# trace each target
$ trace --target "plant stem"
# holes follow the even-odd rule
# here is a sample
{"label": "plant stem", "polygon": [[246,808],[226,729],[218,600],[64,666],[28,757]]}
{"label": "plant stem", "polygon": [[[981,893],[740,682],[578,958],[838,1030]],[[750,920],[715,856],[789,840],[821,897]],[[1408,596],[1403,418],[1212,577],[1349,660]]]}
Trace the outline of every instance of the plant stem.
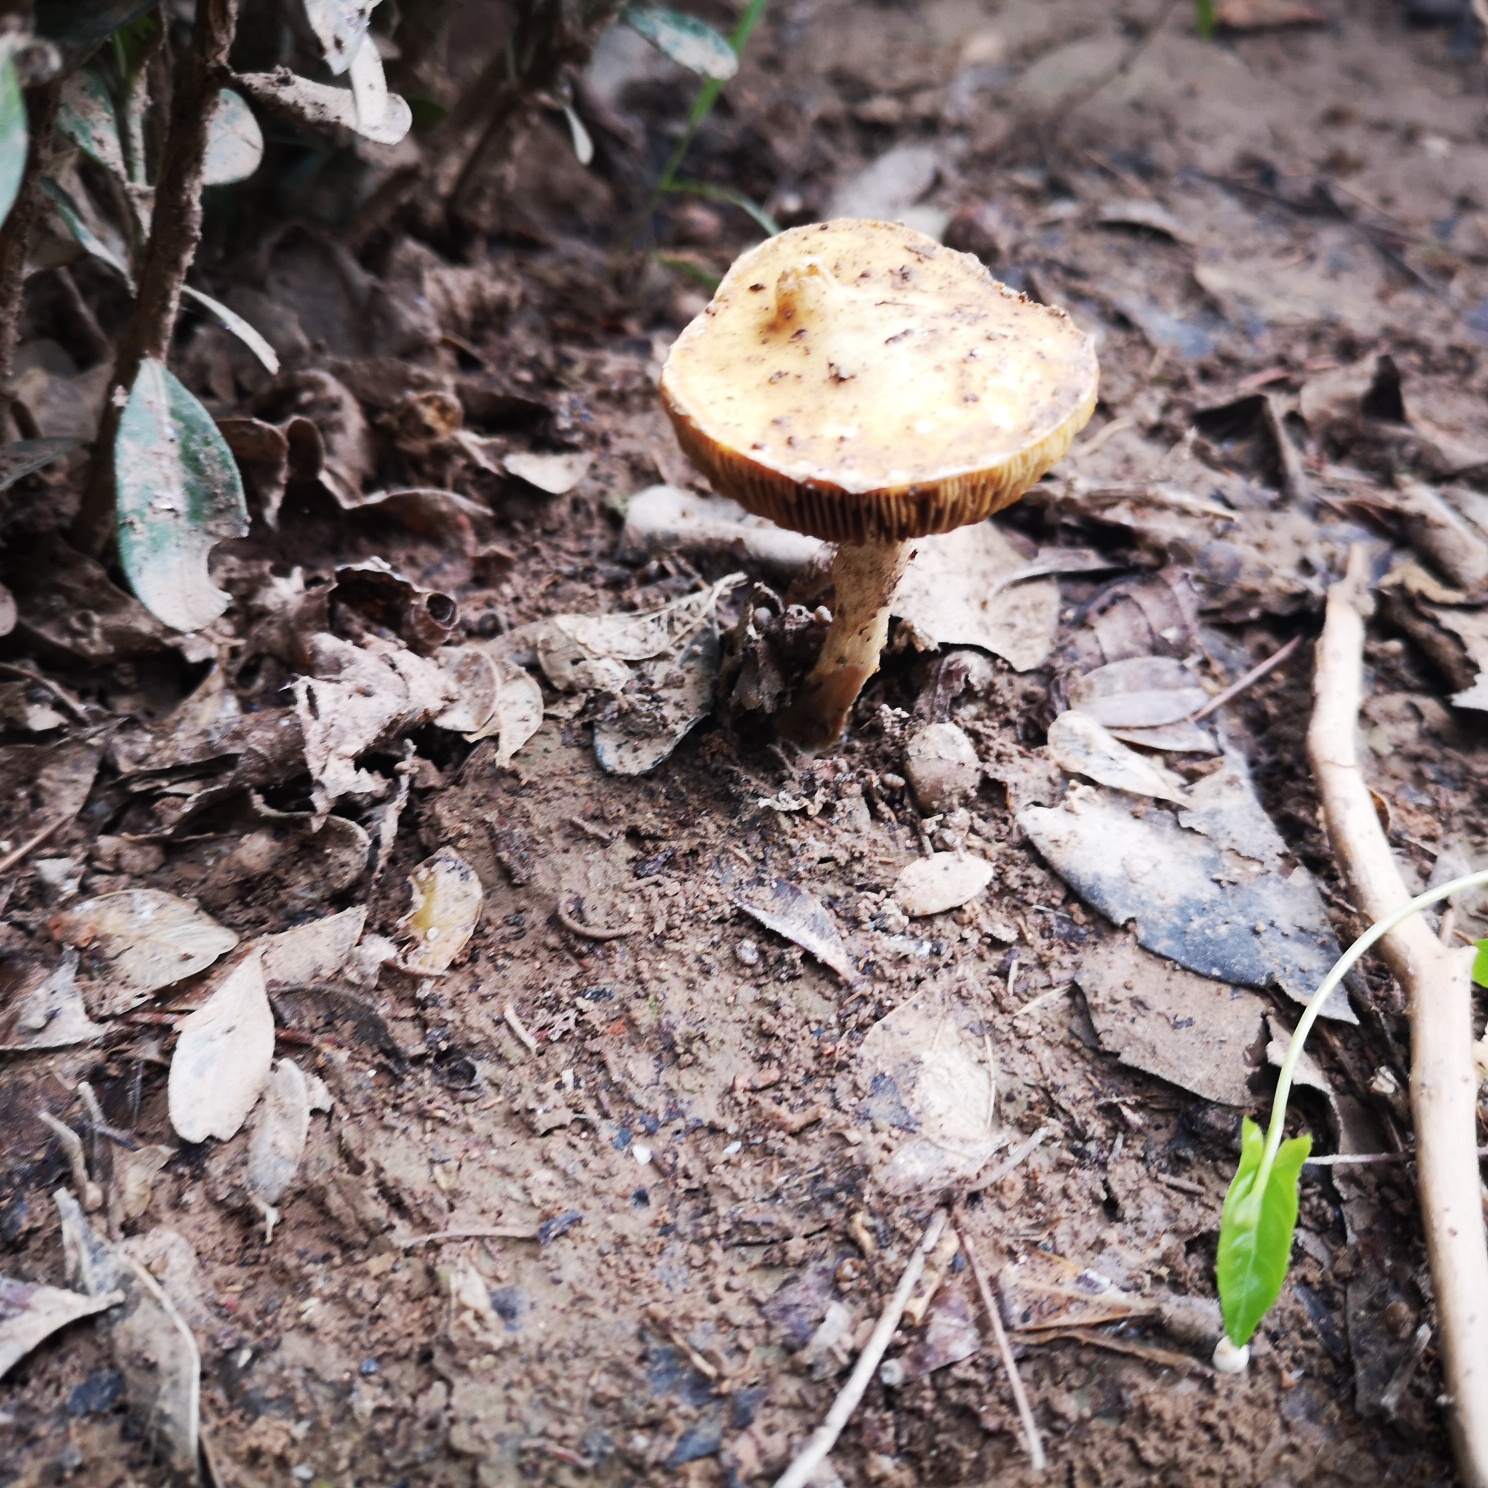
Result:
{"label": "plant stem", "polygon": [[1488,884],[1488,870],[1482,870],[1453,880],[1416,897],[1385,918],[1370,926],[1336,962],[1308,1003],[1289,1043],[1279,1075],[1263,1158],[1251,1191],[1255,1194],[1263,1194],[1282,1141],[1288,1096],[1306,1039],[1328,997],[1347,973],[1369,949],[1412,915],[1460,892]]}
{"label": "plant stem", "polygon": [[228,72],[228,56],[236,30],[239,0],[197,0],[190,46],[181,59],[171,101],[170,121],[156,190],[151,229],[145,250],[133,312],[119,343],[111,382],[95,443],[82,505],[72,528],[72,541],[83,551],[95,557],[107,547],[114,529],[114,447],[124,399],[144,360],[167,361],[183,285],[200,241],[202,178],[212,116]]}

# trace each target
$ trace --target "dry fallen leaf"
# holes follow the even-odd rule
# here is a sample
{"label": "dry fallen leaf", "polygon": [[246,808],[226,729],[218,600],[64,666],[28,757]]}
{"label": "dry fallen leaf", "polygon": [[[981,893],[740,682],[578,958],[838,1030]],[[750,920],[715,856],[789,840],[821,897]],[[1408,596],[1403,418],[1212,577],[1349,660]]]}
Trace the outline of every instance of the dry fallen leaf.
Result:
{"label": "dry fallen leaf", "polygon": [[246,1180],[249,1191],[268,1206],[276,1205],[294,1179],[308,1136],[310,1105],[309,1089],[305,1076],[293,1060],[281,1059],[275,1066],[254,1121],[249,1147]]}
{"label": "dry fallen leaf", "polygon": [[273,1056],[274,1022],[265,987],[261,954],[255,949],[229,971],[205,1003],[181,1023],[168,1077],[168,1109],[173,1128],[186,1142],[202,1142],[211,1136],[226,1141],[240,1129],[268,1081]]}
{"label": "dry fallen leaf", "polygon": [[409,880],[413,903],[409,915],[400,923],[410,943],[403,957],[402,968],[416,975],[435,976],[443,974],[467,944],[478,922],[483,900],[483,889],[477,873],[452,849],[446,846],[415,868]]}
{"label": "dry fallen leaf", "polygon": [[106,963],[111,980],[99,997],[101,1014],[115,1015],[139,1004],[151,993],[200,972],[236,946],[238,936],[183,899],[156,889],[134,889],[101,896],[81,903],[54,916],[49,927],[58,940],[89,952]]}
{"label": "dry fallen leaf", "polygon": [[1115,661],[1073,678],[1067,683],[1070,704],[1108,729],[1146,728],[1179,723],[1209,702],[1209,696],[1192,672],[1174,657],[1140,656]]}
{"label": "dry fallen leaf", "polygon": [[355,906],[346,910],[300,925],[281,933],[262,937],[253,944],[261,951],[264,980],[268,989],[306,986],[335,978],[350,957],[362,935],[367,915],[367,906]]}
{"label": "dry fallen leaf", "polygon": [[1081,711],[1072,709],[1056,717],[1048,728],[1047,745],[1050,758],[1063,769],[1073,774],[1079,774],[1108,787],[1184,804],[1189,800],[1181,780],[1157,762],[1137,753],[1117,740],[1097,721]]}
{"label": "dry fallen leaf", "polygon": [[100,1312],[122,1300],[121,1293],[113,1292],[94,1297],[58,1288],[0,1277],[0,1378],[49,1336],[77,1319]]}
{"label": "dry fallen leaf", "polygon": [[814,895],[785,880],[777,880],[771,885],[768,903],[756,904],[741,896],[734,897],[738,907],[767,928],[793,941],[849,983],[856,982],[857,976],[837,928],[829,912]]}
{"label": "dry fallen leaf", "polygon": [[28,1050],[63,1047],[90,1042],[104,1034],[105,1026],[90,1021],[76,983],[78,957],[76,951],[69,951],[49,975],[42,976],[38,967],[34,986],[14,996],[0,1014],[0,1050]]}
{"label": "dry fallen leaf", "polygon": [[444,647],[433,654],[433,659],[449,680],[454,690],[453,702],[432,720],[437,727],[479,738],[495,716],[502,684],[496,663],[488,653],[474,646]]}
{"label": "dry fallen leaf", "polygon": [[573,489],[586,475],[592,463],[591,456],[581,453],[557,454],[541,454],[514,452],[506,455],[503,463],[507,471],[530,485],[550,495],[562,495]]}
{"label": "dry fallen leaf", "polygon": [[486,721],[475,731],[466,735],[468,743],[495,736],[499,742],[493,763],[496,768],[504,768],[541,727],[543,716],[543,696],[539,684],[524,670],[505,658],[493,658],[499,681],[494,710]]}
{"label": "dry fallen leaf", "polygon": [[1057,581],[1039,577],[1008,585],[1001,581],[1026,566],[1024,558],[993,523],[985,522],[946,534],[917,540],[915,554],[889,605],[911,643],[920,651],[953,645],[975,646],[1002,657],[1017,671],[1026,671],[1043,663],[1052,648],[1058,623],[1060,599]]}
{"label": "dry fallen leaf", "polygon": [[955,852],[939,852],[913,861],[900,873],[894,888],[894,897],[908,916],[917,917],[937,914],[964,905],[985,889],[993,876],[993,867],[986,859]]}

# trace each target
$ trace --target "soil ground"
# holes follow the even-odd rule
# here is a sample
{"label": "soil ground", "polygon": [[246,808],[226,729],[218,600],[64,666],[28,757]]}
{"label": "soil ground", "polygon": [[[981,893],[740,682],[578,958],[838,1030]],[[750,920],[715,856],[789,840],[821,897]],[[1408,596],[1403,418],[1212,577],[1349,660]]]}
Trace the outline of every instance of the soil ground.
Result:
{"label": "soil ground", "polygon": [[[1107,572],[1063,577],[1058,650],[1022,674],[999,659],[951,692],[932,652],[892,649],[842,748],[811,760],[774,746],[763,720],[705,721],[649,776],[605,775],[591,745],[595,706],[546,688],[547,720],[508,769],[452,734],[420,729],[400,832],[380,879],[329,890],[313,869],[221,869],[244,830],[219,824],[180,834],[106,763],[89,807],[46,851],[82,866],[82,894],[147,886],[193,897],[244,937],[366,902],[369,929],[396,936],[412,867],[443,845],[463,853],[485,887],[469,952],[440,980],[382,973],[372,1034],[311,999],[281,1005],[282,1044],[331,1089],[270,1244],[235,1175],[243,1144],[176,1145],[165,1107],[165,1030],[136,1020],[100,1046],[10,1061],[1,1069],[0,1250],[7,1275],[60,1283],[62,1250],[50,1190],[68,1181],[63,1152],[35,1116],[88,1078],[112,1124],[173,1151],[121,1232],[175,1231],[195,1254],[203,1429],[224,1484],[407,1485],[766,1482],[823,1416],[842,1363],[807,1343],[833,1301],[846,1308],[848,1344],[878,1315],[939,1198],[886,1193],[875,1155],[904,1125],[864,1085],[864,1035],[897,1007],[948,988],[973,1001],[992,1050],[1009,1151],[1041,1128],[1046,1136],[1009,1174],[967,1196],[962,1229],[991,1270],[1056,1256],[1138,1293],[1212,1297],[1215,1236],[1240,1113],[1132,1068],[1104,1049],[1077,983],[1082,957],[1125,934],[1078,901],[1012,819],[1020,767],[1034,757]],[[1221,686],[1320,621],[1322,595],[1350,540],[1410,540],[1381,495],[1413,458],[1308,433],[1305,502],[1210,429],[1207,465],[1181,444],[1197,413],[1267,388],[1296,425],[1299,396],[1333,370],[1388,352],[1418,427],[1481,439],[1488,295],[1488,156],[1482,63],[1384,1],[1333,7],[1336,24],[1195,38],[1186,5],[1151,14],[1084,0],[878,4],[779,0],[688,163],[696,177],[755,196],[788,223],[814,220],[870,162],[909,142],[935,152],[913,195],[1011,284],[1068,309],[1099,339],[1103,401],[1082,450],[1005,520],[1015,545],[1096,548],[1122,576],[1182,573],[1198,595],[1206,677]],[[657,361],[706,295],[678,262],[713,276],[757,235],[747,216],[692,196],[672,204],[652,258],[612,256],[684,110],[688,88],[614,44],[590,82],[599,160],[585,173],[550,122],[524,154],[499,240],[437,338],[410,353],[357,321],[292,236],[254,292],[295,308],[321,365],[355,388],[376,429],[380,485],[452,487],[484,506],[484,557],[360,519],[292,486],[280,525],[233,547],[226,654],[248,655],[249,599],[262,579],[382,553],[415,580],[456,594],[470,636],[513,636],[547,615],[647,608],[695,589],[699,573],[679,558],[619,561],[617,503],[655,481],[691,482],[655,397]],[[1452,1481],[1433,1342],[1388,1413],[1356,1389],[1378,1336],[1347,1316],[1346,1285],[1371,1263],[1392,1279],[1394,1349],[1432,1314],[1408,1165],[1381,1165],[1348,1192],[1309,1176],[1291,1283],[1263,1327],[1248,1375],[1222,1379],[1155,1327],[1015,1336],[1020,1371],[1060,1484],[1282,1485]],[[1372,629],[1366,734],[1397,853],[1421,882],[1445,854],[1482,851],[1488,737],[1416,630],[1385,619]],[[1033,1483],[1005,1374],[989,1341],[969,1358],[869,1391],[831,1460],[844,1484]],[[0,1399],[0,1484],[164,1482],[111,1385],[109,1341],[85,1323],[52,1339],[9,1376]],[[890,897],[899,871],[936,841],[903,781],[905,738],[936,715],[963,727],[987,769],[959,830],[996,868],[986,895],[955,912],[911,923]],[[1309,645],[1222,714],[1292,857],[1320,879],[1341,941],[1350,930],[1304,763]],[[459,387],[467,424],[515,449],[584,450],[595,462],[571,493],[541,497],[395,428],[384,386],[405,394],[423,368],[432,387]],[[1316,1054],[1332,1086],[1399,1127],[1381,1069],[1405,1083],[1408,1037],[1398,991],[1377,972],[1355,986],[1360,1026],[1330,1029]],[[202,670],[170,654],[68,672],[54,653],[19,647],[89,703],[150,722],[175,708]],[[815,894],[840,927],[855,973],[846,980],[737,908],[780,878]],[[16,875],[4,938],[11,957],[51,960],[56,887],[25,866]],[[1084,499],[1169,481],[1200,505],[1263,489],[1245,524]],[[205,337],[189,365],[222,414],[265,406],[263,389]],[[432,255],[395,243],[370,263],[395,311]],[[230,674],[246,707],[269,698],[287,673]],[[1376,1219],[1363,1257],[1342,1205],[1364,1193]],[[960,1261],[935,1307],[978,1314]],[[585,922],[632,932],[594,941],[556,917],[581,899]],[[542,1237],[417,1240],[433,1233],[496,1226]],[[1326,1103],[1304,1093],[1302,1119],[1331,1147]],[[472,1269],[495,1310],[460,1303]],[[37,533],[56,486],[30,494]]]}

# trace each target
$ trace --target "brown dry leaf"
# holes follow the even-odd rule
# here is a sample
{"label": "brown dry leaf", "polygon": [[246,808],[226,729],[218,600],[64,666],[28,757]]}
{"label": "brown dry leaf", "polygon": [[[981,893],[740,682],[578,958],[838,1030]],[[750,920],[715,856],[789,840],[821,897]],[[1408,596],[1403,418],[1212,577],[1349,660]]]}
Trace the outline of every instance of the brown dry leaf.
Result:
{"label": "brown dry leaf", "polygon": [[124,1295],[119,1311],[110,1317],[108,1326],[115,1362],[123,1377],[131,1413],[171,1471],[187,1484],[199,1483],[200,1441],[200,1354],[191,1330],[164,1289],[138,1260],[98,1236],[71,1193],[60,1188],[52,1194],[59,1210],[69,1280],[100,1301]]}
{"label": "brown dry leaf", "polygon": [[255,1118],[249,1145],[246,1178],[247,1189],[268,1206],[276,1205],[292,1183],[302,1157],[308,1134],[310,1109],[309,1089],[305,1076],[293,1060],[281,1059],[274,1068]]}
{"label": "brown dry leaf", "polygon": [[1113,662],[1069,680],[1067,690],[1071,706],[1108,729],[1150,728],[1181,723],[1210,700],[1208,694],[1191,671],[1177,658],[1158,656],[1139,656]]}
{"label": "brown dry leaf", "polygon": [[577,486],[588,472],[593,458],[583,453],[550,454],[511,452],[503,460],[506,471],[539,490],[551,495],[564,495]]}
{"label": "brown dry leaf", "polygon": [[785,880],[777,880],[770,886],[768,902],[759,904],[736,894],[734,901],[738,907],[768,929],[794,942],[850,984],[856,982],[857,976],[837,927],[829,912],[813,894]]}
{"label": "brown dry leaf", "polygon": [[880,1375],[884,1382],[913,1380],[976,1355],[982,1348],[980,1328],[980,1302],[974,1301],[964,1277],[949,1278],[937,1293],[926,1315],[923,1332],[896,1358],[883,1366]]}
{"label": "brown dry leaf", "polygon": [[1086,998],[1102,1046],[1126,1064],[1166,1080],[1207,1100],[1242,1107],[1252,1102],[1247,1082],[1254,1068],[1248,1057],[1260,1034],[1266,1003],[1256,992],[1202,977],[1146,952],[1124,936],[1083,948],[1075,976]]}
{"label": "brown dry leaf", "polygon": [[401,962],[405,970],[415,975],[436,976],[445,973],[473,935],[481,911],[484,893],[478,874],[452,849],[446,846],[415,868],[409,880],[413,903],[409,915],[400,923],[410,943]]}
{"label": "brown dry leaf", "polygon": [[[445,647],[432,657],[448,678],[454,691],[454,701],[432,720],[436,726],[466,735],[467,739],[486,737],[485,730],[495,719],[502,684],[500,672],[491,656],[482,649],[474,646]],[[492,734],[498,731],[498,725],[489,729]]]}
{"label": "brown dry leaf", "polygon": [[1460,609],[1422,603],[1419,608],[1460,641],[1468,665],[1476,675],[1470,686],[1452,695],[1452,702],[1459,707],[1488,710],[1488,611],[1473,609]]}
{"label": "brown dry leaf", "polygon": [[423,656],[431,656],[448,642],[459,621],[459,606],[451,595],[415,584],[379,557],[362,563],[338,566],[332,599],[371,621],[380,630],[397,636],[412,650]]}
{"label": "brown dry leaf", "polygon": [[0,1379],[48,1337],[77,1319],[98,1313],[124,1300],[119,1292],[90,1296],[67,1290],[0,1277]]}
{"label": "brown dry leaf", "polygon": [[1008,1326],[1024,1331],[1107,1324],[1157,1314],[1161,1305],[1152,1300],[1121,1290],[1111,1278],[1042,1248],[1028,1250],[1001,1269],[997,1281]]}
{"label": "brown dry leaf", "polygon": [[269,990],[306,986],[334,979],[345,965],[361,937],[367,917],[367,908],[363,904],[298,926],[287,931],[262,937],[252,944],[261,952],[264,981]]}
{"label": "brown dry leaf", "polygon": [[894,897],[906,914],[912,917],[922,917],[941,913],[965,904],[982,892],[990,882],[993,875],[992,865],[986,859],[957,852],[937,852],[930,856],[913,861],[900,873],[893,890]]}
{"label": "brown dry leaf", "polygon": [[99,990],[99,1012],[110,1017],[137,1005],[155,991],[174,984],[205,969],[237,945],[237,935],[185,900],[159,890],[135,888],[86,900],[54,916],[48,927],[60,942],[80,948],[104,963],[109,985]]}
{"label": "brown dry leaf", "polygon": [[13,744],[0,749],[0,854],[9,853],[55,822],[65,826],[75,818],[90,794],[108,739],[107,731],[98,730],[49,744]]}
{"label": "brown dry leaf", "polygon": [[304,736],[306,762],[316,782],[314,800],[321,811],[347,793],[381,795],[385,782],[354,763],[361,755],[435,718],[454,701],[454,683],[435,663],[394,644],[369,636],[360,647],[324,632],[309,639],[313,675],[294,679],[295,706]]}
{"label": "brown dry leaf", "polygon": [[363,487],[376,470],[370,430],[359,400],[342,382],[324,370],[307,369],[278,378],[254,400],[253,411],[259,420],[278,425],[286,440],[289,479],[317,483],[340,505],[349,509],[361,501]]}
{"label": "brown dry leaf", "polygon": [[90,1020],[76,982],[78,959],[76,951],[68,951],[50,975],[42,975],[40,967],[35,969],[33,986],[10,997],[0,1015],[0,1051],[18,1051],[57,1048],[92,1042],[106,1032],[105,1027]]}
{"label": "brown dry leaf", "polygon": [[249,885],[271,889],[277,901],[288,912],[296,915],[353,886],[366,873],[373,853],[370,834],[359,824],[336,814],[318,816],[312,812],[276,812],[255,793],[249,793],[249,804],[260,825],[242,835],[232,850],[214,862],[198,889],[202,904],[210,909],[224,909],[240,899]]}
{"label": "brown dry leaf", "polygon": [[974,1178],[1007,1141],[996,1117],[997,1071],[990,1041],[990,1026],[973,1005],[958,993],[933,982],[870,1028],[858,1051],[858,1083],[866,1098],[862,1113],[904,1131],[906,1138],[891,1150],[877,1154],[874,1164],[880,1184],[889,1193],[905,1195],[931,1191]]}
{"label": "brown dry leaf", "polygon": [[172,1057],[168,1079],[168,1110],[173,1128],[186,1142],[201,1142],[212,1136],[226,1142],[240,1129],[269,1079],[274,1043],[273,1016],[266,993],[261,953],[254,949],[231,969],[204,1003],[179,1025],[177,1046]]}
{"label": "brown dry leaf", "polygon": [[1189,801],[1182,780],[1160,764],[1125,746],[1092,717],[1074,708],[1057,716],[1050,725],[1047,737],[1047,753],[1063,769],[1112,788],[1184,804]]}
{"label": "brown dry leaf", "polygon": [[1052,648],[1058,624],[1059,588],[1053,579],[1037,578],[1009,585],[999,582],[1025,566],[1025,559],[993,523],[985,522],[950,533],[921,539],[915,544],[915,555],[891,601],[891,613],[899,619],[908,643],[923,651],[953,645],[973,645],[1002,657],[1017,671],[1026,671],[1043,663]]}

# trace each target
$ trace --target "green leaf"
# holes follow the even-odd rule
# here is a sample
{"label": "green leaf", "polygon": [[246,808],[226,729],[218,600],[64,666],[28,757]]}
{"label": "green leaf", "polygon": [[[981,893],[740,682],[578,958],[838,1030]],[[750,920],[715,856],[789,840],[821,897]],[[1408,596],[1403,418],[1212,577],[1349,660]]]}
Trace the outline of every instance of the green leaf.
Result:
{"label": "green leaf", "polygon": [[245,179],[254,173],[263,157],[264,141],[260,126],[250,107],[241,95],[229,89],[222,89],[210,123],[204,167],[203,183],[208,186],[226,185]]}
{"label": "green leaf", "polygon": [[769,238],[781,233],[781,228],[771,215],[745,195],[729,188],[696,181],[675,179],[660,186],[664,192],[696,195],[704,198],[729,204],[746,213]]}
{"label": "green leaf", "polygon": [[20,85],[9,45],[0,50],[0,224],[7,218],[19,192],[24,173],[28,147],[27,119]]}
{"label": "green leaf", "polygon": [[1475,943],[1476,953],[1472,969],[1472,980],[1480,986],[1488,987],[1488,940],[1481,940]]}
{"label": "green leaf", "polygon": [[1266,1141],[1259,1127],[1246,1117],[1242,1127],[1242,1156],[1222,1209],[1217,1265],[1217,1279],[1226,1334],[1236,1346],[1246,1345],[1279,1294],[1286,1277],[1297,1216],[1300,1167],[1312,1149],[1310,1135],[1283,1141],[1262,1193],[1256,1191]]}
{"label": "green leaf", "polygon": [[37,33],[61,45],[70,58],[78,58],[90,53],[117,31],[131,24],[154,8],[159,0],[38,0],[35,9],[35,22]]}
{"label": "green leaf", "polygon": [[74,437],[43,437],[14,442],[0,450],[0,492],[32,473],[82,445],[83,441]]}
{"label": "green leaf", "polygon": [[701,76],[721,82],[732,78],[738,70],[738,56],[725,38],[704,23],[694,18],[663,7],[648,5],[629,5],[622,14],[623,20],[668,57]]}
{"label": "green leaf", "polygon": [[142,364],[121,417],[115,449],[118,545],[121,564],[138,599],[162,622],[184,633],[199,630],[223,613],[231,598],[211,584],[206,560],[215,543],[247,533],[249,523],[241,478],[228,446],[207,410],[160,362],[147,358]]}
{"label": "green leaf", "polygon": [[73,75],[65,84],[58,110],[57,123],[64,135],[99,164],[122,180],[126,179],[126,170],[114,102],[104,81],[91,67]]}
{"label": "green leaf", "polygon": [[69,233],[84,251],[117,271],[133,291],[134,285],[132,273],[121,251],[105,241],[88,222],[80,205],[59,182],[47,175],[40,180],[41,189],[52,201],[58,216]]}
{"label": "green leaf", "polygon": [[258,358],[271,374],[277,375],[280,365],[278,356],[271,345],[261,333],[245,319],[214,298],[188,285],[184,285],[181,292],[200,304],[228,330],[238,337]]}
{"label": "green leaf", "polygon": [[1216,26],[1216,17],[1213,0],[1195,0],[1195,23],[1197,35],[1202,39],[1209,39],[1214,33]]}

